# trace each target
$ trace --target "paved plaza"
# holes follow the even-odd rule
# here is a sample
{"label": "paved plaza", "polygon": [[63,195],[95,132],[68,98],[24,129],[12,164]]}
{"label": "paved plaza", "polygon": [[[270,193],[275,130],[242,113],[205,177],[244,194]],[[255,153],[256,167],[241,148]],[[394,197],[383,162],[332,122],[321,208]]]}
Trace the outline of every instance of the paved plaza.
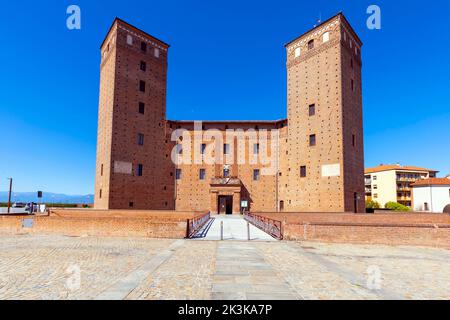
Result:
{"label": "paved plaza", "polygon": [[0,299],[180,299],[184,300],[197,299],[417,299],[450,299],[450,250],[419,247],[400,247],[336,244],[302,243],[279,241],[213,241],[104,238],[87,237],[75,238],[59,236],[0,236]]}

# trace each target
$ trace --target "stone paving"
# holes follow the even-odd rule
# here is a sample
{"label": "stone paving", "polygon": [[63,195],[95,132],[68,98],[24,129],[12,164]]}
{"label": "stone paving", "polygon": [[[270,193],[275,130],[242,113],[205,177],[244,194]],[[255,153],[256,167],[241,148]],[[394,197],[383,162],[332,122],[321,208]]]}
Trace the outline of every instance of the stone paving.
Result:
{"label": "stone paving", "polygon": [[170,299],[193,300],[227,299],[231,300],[326,299],[450,299],[450,250],[423,247],[306,243],[267,241],[208,241],[106,238],[74,238],[59,236],[0,236],[0,299],[130,299],[135,300]]}

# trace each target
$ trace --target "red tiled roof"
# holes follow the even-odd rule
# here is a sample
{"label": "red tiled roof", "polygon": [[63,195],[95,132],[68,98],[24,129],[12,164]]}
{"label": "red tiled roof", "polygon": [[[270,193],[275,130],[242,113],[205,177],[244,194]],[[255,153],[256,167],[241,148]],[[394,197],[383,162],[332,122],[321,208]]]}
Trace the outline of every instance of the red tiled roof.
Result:
{"label": "red tiled roof", "polygon": [[431,179],[426,179],[420,180],[412,184],[411,186],[415,187],[416,186],[422,186],[439,185],[450,186],[450,178],[429,178]]}
{"label": "red tiled roof", "polygon": [[411,166],[391,165],[381,165],[373,168],[369,168],[365,170],[365,174],[367,174],[385,171],[395,170],[402,171],[402,170],[409,171],[430,172],[437,172],[439,171],[419,167]]}

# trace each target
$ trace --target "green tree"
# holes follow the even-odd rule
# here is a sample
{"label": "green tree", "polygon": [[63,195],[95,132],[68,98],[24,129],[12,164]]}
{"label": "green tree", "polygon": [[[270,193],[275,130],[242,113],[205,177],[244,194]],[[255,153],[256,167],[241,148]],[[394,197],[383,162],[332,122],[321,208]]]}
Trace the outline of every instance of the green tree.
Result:
{"label": "green tree", "polygon": [[396,202],[387,202],[385,206],[386,209],[401,212],[407,212],[411,211],[411,208],[408,207]]}
{"label": "green tree", "polygon": [[376,201],[371,200],[367,200],[366,203],[366,208],[369,209],[378,209],[380,208],[380,204]]}

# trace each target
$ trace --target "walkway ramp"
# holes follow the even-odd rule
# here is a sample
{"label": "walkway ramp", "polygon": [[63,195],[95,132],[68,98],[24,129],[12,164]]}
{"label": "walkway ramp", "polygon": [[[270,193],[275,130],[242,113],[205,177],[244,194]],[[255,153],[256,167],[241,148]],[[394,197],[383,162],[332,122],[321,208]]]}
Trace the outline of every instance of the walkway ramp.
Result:
{"label": "walkway ramp", "polygon": [[[219,216],[211,216],[211,220],[191,238],[194,240],[213,241],[218,241],[222,240],[221,233],[221,226],[223,222],[223,241],[248,241],[248,223],[242,216],[229,216],[221,215]],[[268,234],[251,224],[250,225],[250,241],[278,241]]]}

